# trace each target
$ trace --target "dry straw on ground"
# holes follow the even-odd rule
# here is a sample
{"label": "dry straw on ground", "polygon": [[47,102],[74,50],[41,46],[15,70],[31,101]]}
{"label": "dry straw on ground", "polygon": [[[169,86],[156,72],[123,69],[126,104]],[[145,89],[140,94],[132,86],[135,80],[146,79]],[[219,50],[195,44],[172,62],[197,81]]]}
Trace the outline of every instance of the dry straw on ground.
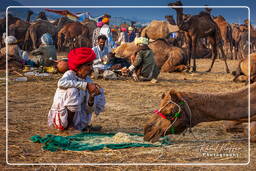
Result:
{"label": "dry straw on ground", "polygon": [[[47,127],[47,115],[50,108],[58,79],[62,75],[55,75],[47,78],[31,79],[26,82],[16,82],[10,81],[9,86],[9,91],[8,128],[9,132],[8,137],[8,161],[11,163],[84,163],[171,163],[175,162],[180,163],[192,163],[196,162],[213,163],[219,162],[228,163],[236,163],[247,162],[248,145],[246,140],[236,141],[227,141],[215,143],[206,141],[213,140],[246,139],[241,133],[234,134],[224,132],[222,121],[207,123],[202,123],[192,129],[198,141],[191,135],[187,134],[183,137],[171,136],[170,139],[178,142],[166,147],[134,148],[114,150],[106,149],[92,152],[86,151],[81,152],[67,151],[50,152],[42,150],[42,144],[33,143],[28,139],[35,134],[43,136],[48,133],[66,136],[78,133],[77,131],[69,131],[62,133]],[[205,73],[210,64],[210,59],[197,60],[199,72],[194,74],[184,73],[161,73],[159,79],[159,83],[155,84],[144,82],[134,82],[130,80],[120,80],[114,81],[108,80],[94,80],[105,89],[107,102],[105,112],[101,114],[93,124],[103,126],[103,132],[143,133],[143,127],[146,120],[152,115],[151,111],[158,108],[159,101],[162,93],[171,88],[181,91],[199,92],[206,93],[213,93],[233,91],[244,86],[244,83],[232,83],[233,76],[225,73],[223,61],[217,60],[211,73]],[[215,145],[219,143],[241,148],[238,157],[209,157],[203,156],[200,152],[200,147],[204,145]],[[136,169],[151,170],[162,170],[173,169],[184,170],[184,168],[180,168],[173,166],[153,166],[149,167],[145,166],[115,166],[111,167],[105,166],[91,166],[84,169],[101,170],[132,170]],[[5,140],[3,136],[0,143],[1,151],[1,159],[2,168],[29,169],[24,166],[18,167],[6,166],[4,158],[5,154]],[[83,170],[83,166],[49,166],[49,170]],[[0,119],[2,132],[5,132],[5,102],[0,107],[2,114]],[[1,85],[0,97],[3,102],[5,101],[5,85],[1,79]],[[255,144],[251,144],[251,160],[256,161]],[[254,162],[245,167],[239,167],[239,170],[253,170],[256,166]],[[236,68],[238,61],[227,61],[232,71]],[[200,169],[209,169],[221,170],[225,167],[209,166]],[[45,166],[34,166],[30,169],[46,170]],[[188,170],[200,170],[197,166]],[[232,170],[235,168],[230,166],[228,170]],[[4,76],[4,72],[0,75]],[[18,76],[14,75],[10,78]]]}

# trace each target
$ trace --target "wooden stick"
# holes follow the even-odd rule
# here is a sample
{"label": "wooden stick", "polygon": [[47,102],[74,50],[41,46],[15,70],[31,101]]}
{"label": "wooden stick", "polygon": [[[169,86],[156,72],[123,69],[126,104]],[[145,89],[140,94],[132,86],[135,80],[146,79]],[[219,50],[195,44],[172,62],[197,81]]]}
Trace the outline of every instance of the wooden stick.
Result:
{"label": "wooden stick", "polygon": [[13,71],[14,73],[20,76],[24,76],[24,75],[16,71]]}

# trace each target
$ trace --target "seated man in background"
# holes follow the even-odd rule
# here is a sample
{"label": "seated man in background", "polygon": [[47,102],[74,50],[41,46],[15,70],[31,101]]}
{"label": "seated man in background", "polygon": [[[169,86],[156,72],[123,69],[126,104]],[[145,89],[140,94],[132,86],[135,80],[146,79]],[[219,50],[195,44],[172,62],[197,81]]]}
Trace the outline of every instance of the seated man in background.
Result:
{"label": "seated man in background", "polygon": [[30,60],[32,60],[39,66],[52,66],[56,63],[55,62],[57,59],[56,49],[54,43],[53,45],[53,40],[50,34],[48,33],[46,33],[41,36],[41,44],[39,48],[32,51],[31,54],[35,56],[35,57]]}
{"label": "seated man in background", "polygon": [[94,76],[97,80],[99,73],[100,73],[105,70],[107,69],[105,65],[107,61],[107,56],[109,52],[108,47],[105,46],[106,40],[107,42],[107,37],[104,35],[99,35],[97,41],[98,39],[98,45],[92,48],[92,49],[95,53],[96,54],[96,58],[93,62]]}
{"label": "seated man in background", "polygon": [[[25,51],[21,50],[19,46],[18,45],[17,39],[13,36],[7,36],[5,44],[9,47],[5,47],[0,50],[1,62],[1,66],[4,66],[5,69],[5,65],[6,53],[8,57],[8,64],[13,64],[13,66],[15,66],[21,69],[22,69],[23,65],[28,64],[32,61],[29,60],[28,53]],[[6,49],[8,49],[8,52],[6,52]]]}

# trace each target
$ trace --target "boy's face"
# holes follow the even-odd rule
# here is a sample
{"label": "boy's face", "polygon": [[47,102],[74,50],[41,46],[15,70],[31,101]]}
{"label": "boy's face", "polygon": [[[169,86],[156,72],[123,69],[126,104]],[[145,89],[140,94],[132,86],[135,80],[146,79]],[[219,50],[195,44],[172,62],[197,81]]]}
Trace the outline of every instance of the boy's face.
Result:
{"label": "boy's face", "polygon": [[105,45],[105,40],[101,39],[99,39],[98,42],[99,47],[103,49]]}
{"label": "boy's face", "polygon": [[92,63],[93,62],[84,64],[80,67],[79,68],[77,72],[76,72],[78,77],[85,79],[88,74],[89,76],[92,72],[93,70]]}

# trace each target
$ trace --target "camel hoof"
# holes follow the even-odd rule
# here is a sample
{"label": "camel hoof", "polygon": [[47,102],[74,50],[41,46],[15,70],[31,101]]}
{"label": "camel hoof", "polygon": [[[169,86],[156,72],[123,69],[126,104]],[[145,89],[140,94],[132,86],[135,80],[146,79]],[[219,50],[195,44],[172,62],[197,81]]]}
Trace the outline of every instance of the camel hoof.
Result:
{"label": "camel hoof", "polygon": [[228,73],[230,73],[230,70],[228,69],[225,71]]}
{"label": "camel hoof", "polygon": [[211,69],[209,69],[205,72],[211,72]]}

